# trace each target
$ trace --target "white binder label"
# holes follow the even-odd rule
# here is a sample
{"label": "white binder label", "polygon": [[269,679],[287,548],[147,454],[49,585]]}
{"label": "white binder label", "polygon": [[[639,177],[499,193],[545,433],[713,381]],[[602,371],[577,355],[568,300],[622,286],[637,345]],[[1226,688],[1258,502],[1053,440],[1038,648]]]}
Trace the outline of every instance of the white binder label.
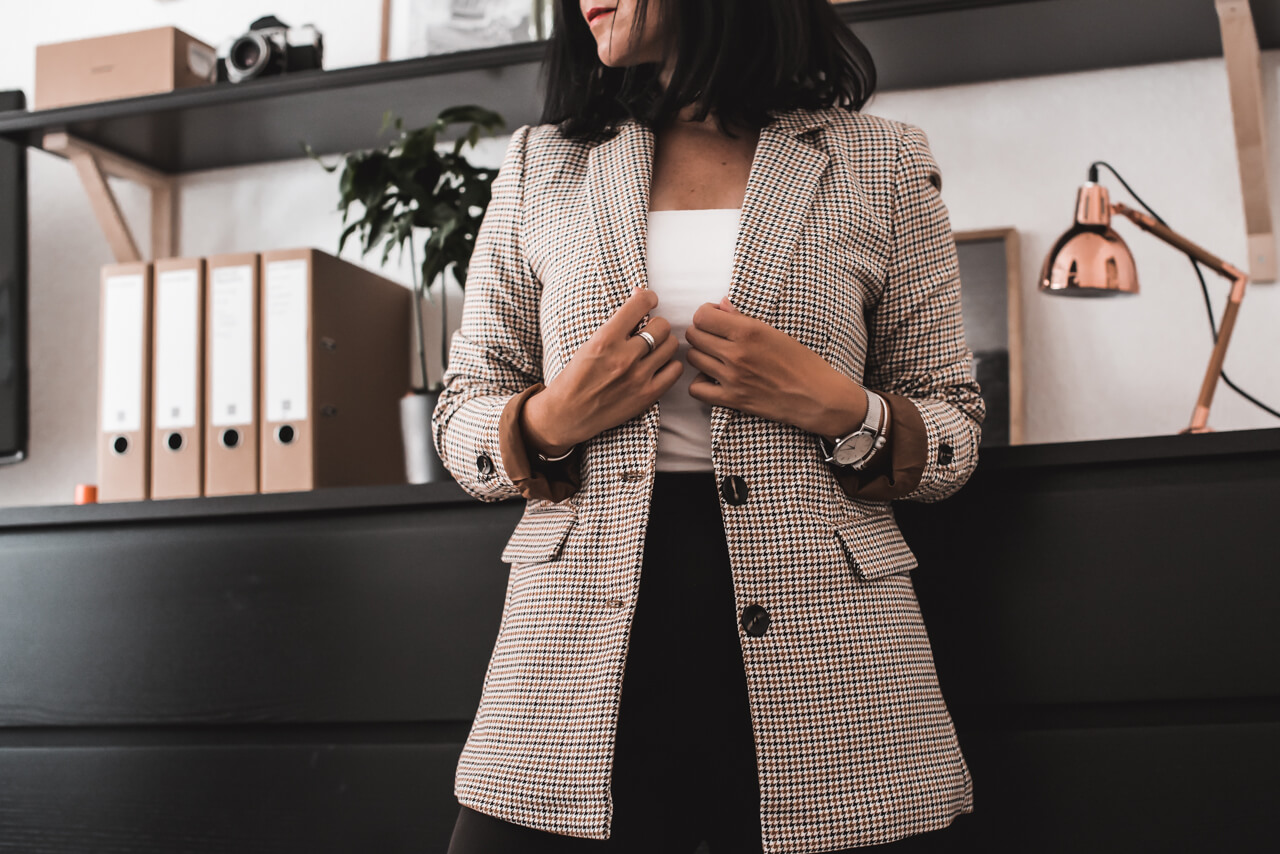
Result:
{"label": "white binder label", "polygon": [[198,382],[198,270],[189,269],[163,272],[157,277],[155,322],[156,326],[154,416],[155,427],[159,429],[178,429],[196,427],[196,394]]}
{"label": "white binder label", "polygon": [[251,424],[255,389],[254,351],[255,343],[253,292],[253,272],[250,266],[219,267],[211,271],[210,281],[212,310],[210,344],[211,424],[218,427]]}
{"label": "white binder label", "polygon": [[307,338],[308,316],[307,273],[308,264],[306,260],[270,262],[266,267],[265,280],[266,296],[264,314],[264,379],[266,398],[266,420],[270,422],[297,421],[307,418],[308,394],[308,355]]}
{"label": "white binder label", "polygon": [[144,359],[144,277],[140,274],[108,277],[104,294],[103,321],[102,430],[106,433],[120,433],[141,430]]}

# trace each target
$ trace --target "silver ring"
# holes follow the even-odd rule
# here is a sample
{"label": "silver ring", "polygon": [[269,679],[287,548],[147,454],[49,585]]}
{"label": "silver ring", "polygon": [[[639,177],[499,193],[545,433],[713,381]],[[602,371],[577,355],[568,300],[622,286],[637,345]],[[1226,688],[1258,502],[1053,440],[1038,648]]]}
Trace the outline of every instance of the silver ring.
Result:
{"label": "silver ring", "polygon": [[636,333],[638,337],[642,337],[647,343],[650,353],[652,353],[656,346],[656,342],[653,336],[645,330],[642,330]]}

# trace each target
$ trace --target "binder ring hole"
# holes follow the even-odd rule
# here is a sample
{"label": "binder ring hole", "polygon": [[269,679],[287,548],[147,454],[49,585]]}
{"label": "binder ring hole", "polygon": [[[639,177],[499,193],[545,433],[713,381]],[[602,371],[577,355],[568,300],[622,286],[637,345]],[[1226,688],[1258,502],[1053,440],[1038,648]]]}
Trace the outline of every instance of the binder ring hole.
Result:
{"label": "binder ring hole", "polygon": [[276,439],[282,444],[288,445],[294,441],[295,437],[295,429],[290,425],[286,424],[279,426],[276,430]]}
{"label": "binder ring hole", "polygon": [[182,434],[177,432],[170,432],[166,438],[166,444],[169,449],[176,452],[183,447],[184,442]]}
{"label": "binder ring hole", "polygon": [[123,455],[127,452],[129,445],[129,440],[124,436],[117,436],[112,442],[112,448],[115,453],[119,455]]}
{"label": "binder ring hole", "polygon": [[240,438],[239,431],[233,428],[222,431],[221,442],[224,447],[229,448],[236,448],[240,442]]}

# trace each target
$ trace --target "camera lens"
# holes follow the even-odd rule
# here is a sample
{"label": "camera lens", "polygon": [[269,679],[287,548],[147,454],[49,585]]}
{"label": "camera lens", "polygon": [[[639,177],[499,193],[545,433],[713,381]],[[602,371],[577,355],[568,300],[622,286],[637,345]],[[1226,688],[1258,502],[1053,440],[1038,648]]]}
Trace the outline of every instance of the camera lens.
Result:
{"label": "camera lens", "polygon": [[275,61],[273,57],[273,46],[260,32],[250,32],[236,39],[228,50],[226,60],[226,70],[228,82],[237,83],[253,79],[268,72]]}
{"label": "camera lens", "polygon": [[262,48],[251,37],[241,37],[233,46],[230,52],[231,63],[240,70],[248,70],[260,62],[262,55]]}

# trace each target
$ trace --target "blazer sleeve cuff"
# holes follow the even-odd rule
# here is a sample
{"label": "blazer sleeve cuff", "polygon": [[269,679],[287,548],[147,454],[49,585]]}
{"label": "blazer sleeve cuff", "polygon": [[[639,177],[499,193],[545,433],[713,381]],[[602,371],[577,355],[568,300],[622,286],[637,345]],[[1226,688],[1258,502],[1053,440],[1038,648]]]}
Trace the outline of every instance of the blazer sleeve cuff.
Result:
{"label": "blazer sleeve cuff", "polygon": [[500,457],[507,476],[518,491],[527,499],[537,499],[561,502],[573,495],[581,486],[581,446],[577,447],[565,460],[552,462],[541,461],[529,450],[520,426],[520,416],[526,401],[545,387],[543,383],[539,382],[512,397],[503,408],[498,425]]}
{"label": "blazer sleeve cuff", "polygon": [[919,411],[909,399],[896,395],[878,392],[885,400],[889,410],[886,442],[862,471],[856,471],[839,465],[831,467],[843,491],[851,498],[875,501],[889,501],[905,497],[917,488],[926,465],[928,454],[926,428]]}
{"label": "blazer sleeve cuff", "polygon": [[914,408],[918,411],[925,428],[926,460],[918,484],[904,497],[909,500],[928,502],[939,501],[953,494],[967,481],[977,464],[980,436],[980,425],[949,401],[931,399],[913,399]]}

